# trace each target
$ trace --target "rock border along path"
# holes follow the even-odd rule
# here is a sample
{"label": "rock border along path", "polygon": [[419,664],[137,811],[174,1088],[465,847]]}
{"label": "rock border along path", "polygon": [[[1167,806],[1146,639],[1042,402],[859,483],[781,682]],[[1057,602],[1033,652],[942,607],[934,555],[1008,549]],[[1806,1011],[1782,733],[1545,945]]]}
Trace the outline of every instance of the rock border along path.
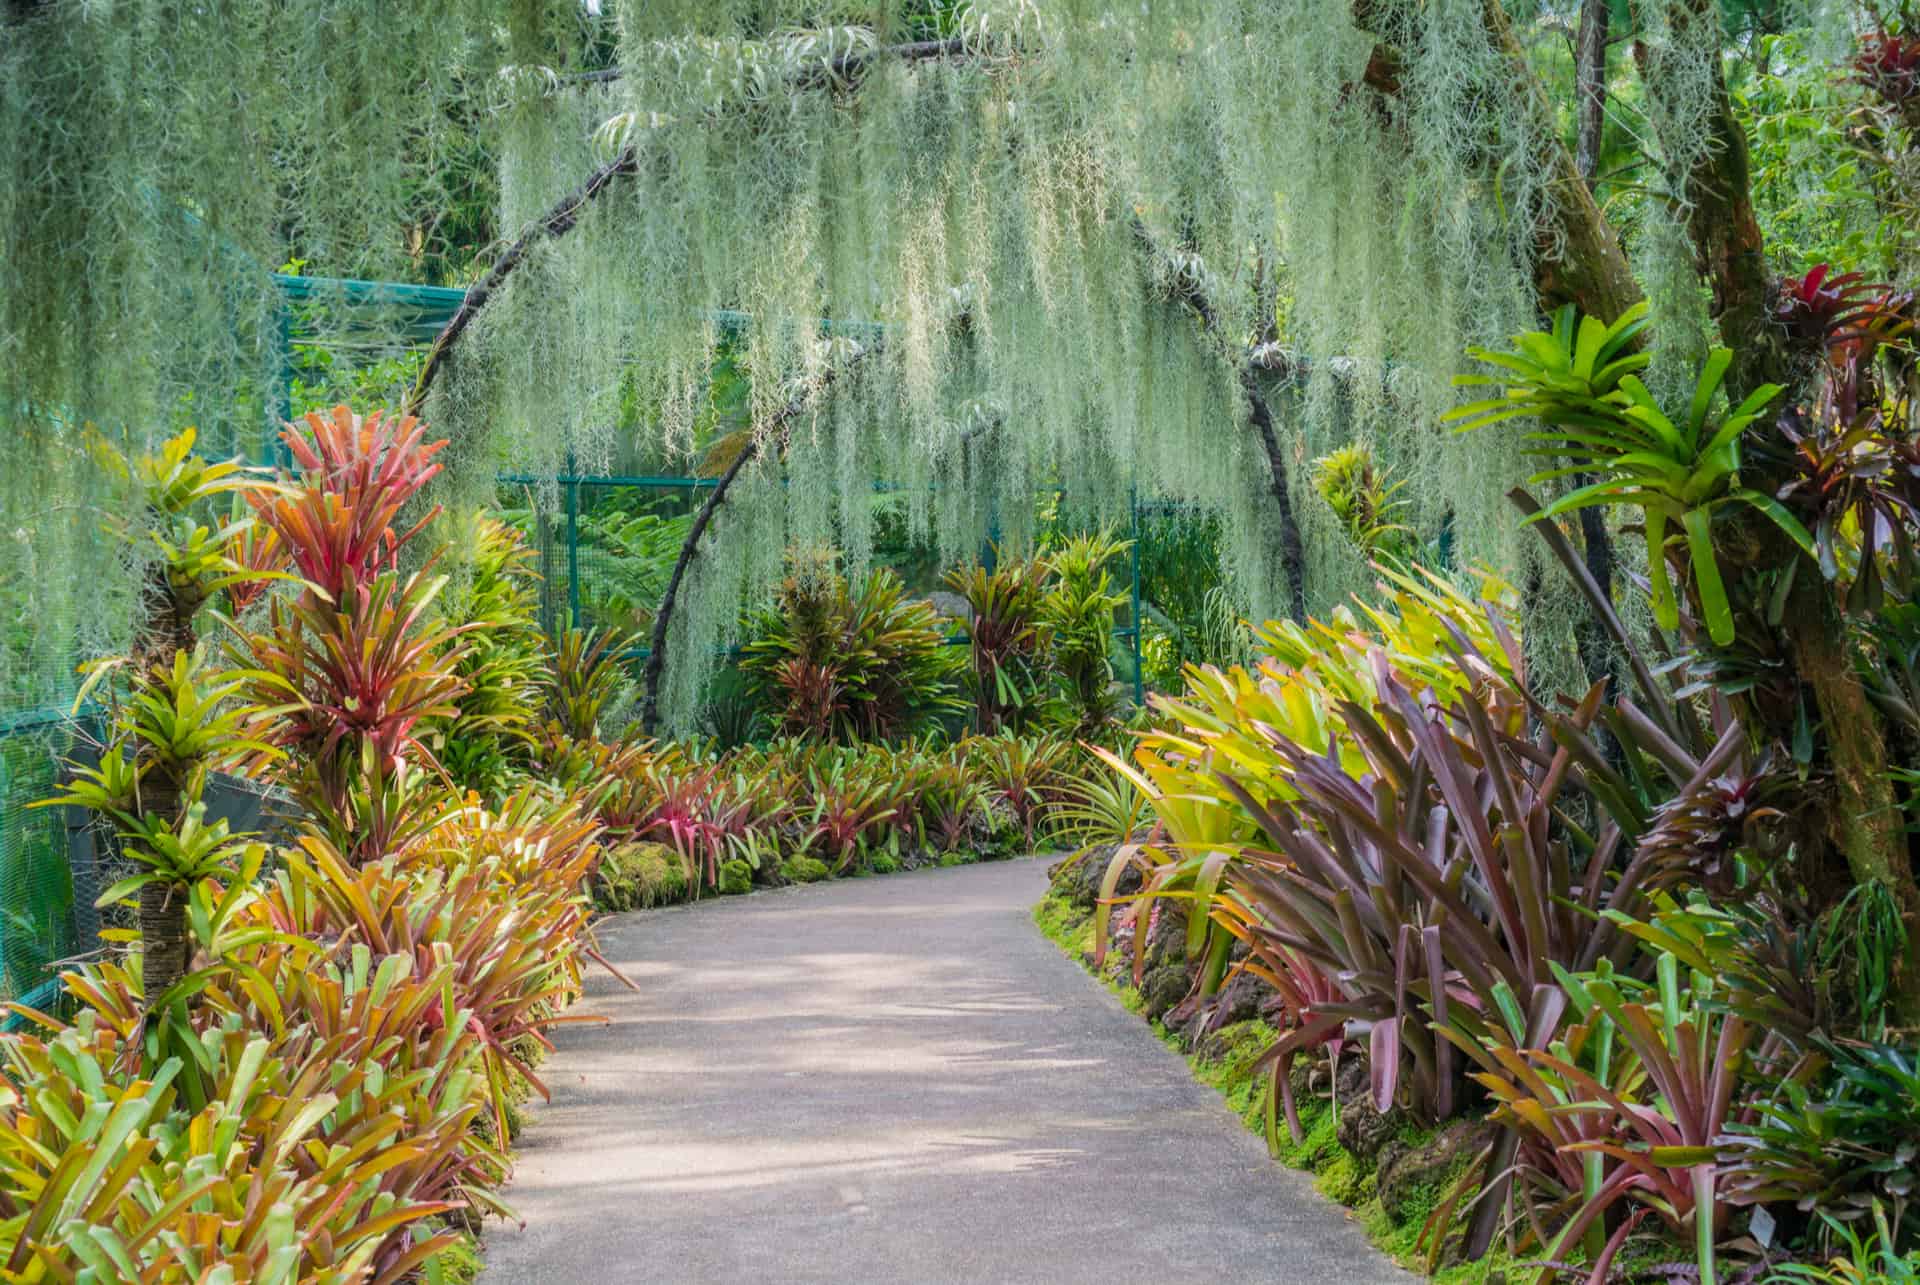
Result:
{"label": "rock border along path", "polygon": [[1045,860],[1032,859],[820,884],[614,917],[598,931],[605,953],[640,989],[632,993],[599,972],[577,1012],[607,1015],[610,1025],[563,1027],[542,1076],[555,1096],[532,1109],[508,1198],[526,1223],[488,1232],[484,1285],[578,1282],[1041,1282],[1058,1285],[1128,1282],[1409,1282],[1305,1176],[1280,1167],[1171,1050],[1035,929],[1028,912],[1046,888]]}

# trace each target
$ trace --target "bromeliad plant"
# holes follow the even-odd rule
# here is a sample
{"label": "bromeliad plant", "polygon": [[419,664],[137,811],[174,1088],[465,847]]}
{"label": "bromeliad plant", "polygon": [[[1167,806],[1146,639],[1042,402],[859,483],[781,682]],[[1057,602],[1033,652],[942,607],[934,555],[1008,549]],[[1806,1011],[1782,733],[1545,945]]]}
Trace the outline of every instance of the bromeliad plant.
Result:
{"label": "bromeliad plant", "polygon": [[[1693,1242],[1702,1282],[1716,1281],[1716,1245],[1728,1214],[1721,1192],[1720,1140],[1728,1128],[1754,1027],[1717,1007],[1715,979],[1694,971],[1684,984],[1677,958],[1661,954],[1653,985],[1634,982],[1605,969],[1581,975],[1556,967],[1556,977],[1592,1039],[1592,1071],[1557,1053],[1507,1045],[1483,1035],[1462,1037],[1466,1022],[1453,1027],[1449,1036],[1472,1057],[1485,1047],[1484,1064],[1499,1067],[1476,1076],[1494,1092],[1509,1120],[1580,1162],[1580,1185],[1568,1187],[1567,1216],[1545,1256],[1559,1262],[1622,1200],[1637,1206],[1595,1255],[1589,1285],[1599,1285],[1631,1229],[1648,1213]],[[1582,1040],[1562,1047],[1559,1054],[1575,1053]]]}
{"label": "bromeliad plant", "polygon": [[[288,1043],[244,1031],[210,1032],[192,1067],[175,1058],[148,1073],[125,1075],[122,1038],[89,1013],[71,1028],[6,1040],[0,1082],[0,1269],[14,1280],[108,1280],[145,1285],[180,1280],[400,1282],[453,1239],[450,1234],[413,1237],[423,1220],[454,1210],[456,1203],[414,1193],[401,1178],[421,1148],[394,1136],[411,1120],[403,1114],[414,1080],[401,1076],[381,1087],[378,1067],[339,1058],[342,1049],[318,1038]],[[352,1099],[380,1103],[375,1110],[353,1111]],[[331,1117],[351,1116],[348,1127],[328,1127]]]}
{"label": "bromeliad plant", "polygon": [[1860,1224],[1877,1218],[1888,1244],[1910,1244],[1920,1218],[1920,1058],[1913,1049],[1875,1042],[1841,1041],[1822,1036],[1813,1045],[1821,1060],[1804,1073],[1782,1080],[1776,1093],[1757,1102],[1755,1120],[1732,1123],[1724,1140],[1729,1198],[1737,1204],[1787,1204],[1803,1212],[1818,1211],[1831,1225]]}
{"label": "bromeliad plant", "polygon": [[108,527],[146,568],[132,652],[133,663],[150,671],[166,671],[177,652],[193,650],[197,641],[196,616],[223,590],[240,597],[235,606],[280,575],[270,542],[260,539],[250,518],[215,511],[234,494],[269,486],[262,476],[236,462],[211,462],[195,453],[196,431],[190,427],[161,443],[157,452],[129,459],[97,437],[91,439],[96,466],[131,486],[138,499],[131,518],[115,518]]}
{"label": "bromeliad plant", "polygon": [[[293,485],[249,496],[262,523],[274,531],[304,585],[290,602],[274,601],[264,629],[242,635],[234,650],[249,678],[249,695],[261,708],[255,735],[284,753],[288,769],[277,774],[318,820],[332,842],[359,863],[384,853],[403,821],[391,804],[409,801],[400,783],[412,763],[439,771],[424,737],[435,721],[455,716],[464,685],[457,671],[464,654],[456,641],[467,627],[447,624],[432,613],[444,581],[426,569],[403,574],[397,556],[424,528],[437,508],[397,536],[391,526],[404,506],[439,470],[431,458],[445,443],[428,443],[417,420],[388,421],[378,412],[363,420],[339,406],[330,417],[308,415],[305,433],[291,429],[282,436],[302,471]],[[381,827],[365,828],[361,819],[376,812],[390,821]]]}
{"label": "bromeliad plant", "polygon": [[968,613],[964,626],[969,642],[978,732],[990,735],[1005,729],[1022,731],[1038,712],[1047,688],[1048,635],[1041,618],[1049,567],[1040,559],[1010,560],[996,547],[992,567],[977,565],[949,570],[944,582],[967,603]]}
{"label": "bromeliad plant", "polygon": [[1371,448],[1363,444],[1348,444],[1314,460],[1310,476],[1316,491],[1331,510],[1350,540],[1369,558],[1401,555],[1412,531],[1398,519],[1408,507],[1407,501],[1397,497],[1406,485],[1406,479],[1393,479],[1388,471],[1377,464]]}
{"label": "bromeliad plant", "polygon": [[1828,279],[1822,264],[1801,280],[1784,283],[1782,311],[1792,338],[1818,365],[1811,397],[1780,414],[1774,462],[1783,480],[1775,494],[1812,533],[1811,552],[1827,582],[1848,581],[1841,602],[1856,615],[1880,611],[1884,601],[1883,570],[1901,595],[1910,593],[1916,567],[1911,535],[1920,521],[1920,452],[1914,444],[1910,394],[1901,385],[1913,368],[1913,296],[1883,284],[1865,284],[1856,273]]}
{"label": "bromeliad plant", "polygon": [[813,800],[811,812],[803,818],[802,849],[819,851],[837,874],[853,866],[882,827],[900,813],[898,783],[873,773],[865,763],[837,756],[812,765],[807,784]]}
{"label": "bromeliad plant", "polygon": [[1499,388],[1500,395],[1458,407],[1445,418],[1465,431],[1519,418],[1537,419],[1542,427],[1526,437],[1559,464],[1534,477],[1536,483],[1574,477],[1577,485],[1547,506],[1536,521],[1595,505],[1636,506],[1644,515],[1653,611],[1662,628],[1677,628],[1679,609],[1668,564],[1670,540],[1678,529],[1708,632],[1718,645],[1733,642],[1733,615],[1714,550],[1712,523],[1717,510],[1732,503],[1766,515],[1804,549],[1812,546],[1805,528],[1775,498],[1740,485],[1741,438],[1783,390],[1779,385],[1762,385],[1728,411],[1721,391],[1734,356],[1727,348],[1714,348],[1703,365],[1684,414],[1669,416],[1636,375],[1652,358],[1634,347],[1648,317],[1645,304],[1637,304],[1609,325],[1591,316],[1577,319],[1571,305],[1556,314],[1553,331],[1515,335],[1513,352],[1472,348],[1469,355],[1500,370],[1498,375],[1458,375],[1455,384]]}
{"label": "bromeliad plant", "polygon": [[442,550],[466,561],[465,569],[442,596],[442,612],[448,620],[472,627],[455,671],[464,688],[457,700],[458,713],[435,730],[435,757],[458,784],[494,797],[504,793],[515,770],[528,762],[533,744],[532,731],[541,711],[547,644],[539,623],[532,553],[514,527],[475,512],[456,523],[451,537],[440,540]]}
{"label": "bromeliad plant", "polygon": [[842,742],[891,740],[912,734],[931,721],[959,713],[964,707],[954,683],[965,660],[948,647],[936,613],[927,601],[909,599],[899,577],[886,568],[873,570],[856,589],[833,567],[831,554],[795,557],[773,607],[747,621],[748,642],[741,665],[753,693],[766,705],[779,734]]}
{"label": "bromeliad plant", "polygon": [[567,628],[553,638],[545,679],[546,713],[550,726],[545,739],[554,744],[591,742],[600,735],[602,725],[628,685],[625,660],[636,644],[634,639],[617,631]]}
{"label": "bromeliad plant", "polygon": [[1039,617],[1047,633],[1049,659],[1060,680],[1062,712],[1055,722],[1075,736],[1091,736],[1112,719],[1118,707],[1111,656],[1116,615],[1127,599],[1114,588],[1110,566],[1133,546],[1130,541],[1117,540],[1104,531],[1069,538],[1048,552],[1046,561],[1054,579],[1041,604]]}

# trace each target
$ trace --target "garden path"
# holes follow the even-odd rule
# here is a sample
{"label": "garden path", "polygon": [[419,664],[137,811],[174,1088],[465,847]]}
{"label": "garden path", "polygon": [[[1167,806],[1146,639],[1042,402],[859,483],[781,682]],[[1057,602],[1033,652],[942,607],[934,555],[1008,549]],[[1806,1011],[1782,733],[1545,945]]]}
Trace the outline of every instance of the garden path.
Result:
{"label": "garden path", "polygon": [[640,989],[628,992],[600,971],[578,1011],[605,1014],[612,1024],[564,1028],[543,1073],[554,1100],[533,1110],[508,1198],[526,1223],[489,1231],[483,1285],[577,1282],[767,1283],[972,1282],[1408,1282],[1304,1176],[1281,1168],[1171,1050],[1033,926],[1028,911],[1045,889],[1045,861],[1025,860],[821,884],[617,917],[600,928],[603,950]]}

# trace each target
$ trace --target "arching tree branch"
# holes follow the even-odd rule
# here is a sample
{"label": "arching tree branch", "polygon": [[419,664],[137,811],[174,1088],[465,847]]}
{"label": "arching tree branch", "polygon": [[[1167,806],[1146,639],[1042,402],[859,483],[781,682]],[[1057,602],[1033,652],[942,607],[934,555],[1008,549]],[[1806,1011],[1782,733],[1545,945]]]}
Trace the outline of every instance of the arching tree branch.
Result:
{"label": "arching tree branch", "polygon": [[[531,224],[496,258],[480,281],[468,290],[465,299],[434,340],[404,407],[404,414],[419,416],[429,393],[446,360],[473,321],[538,244],[564,236],[577,226],[582,209],[608,190],[616,179],[636,173],[638,160],[636,148],[627,146]],[[839,57],[796,74],[792,83],[796,89],[844,83],[881,60],[918,61],[971,55],[973,51],[962,39],[895,44]],[[612,80],[620,74],[617,68],[582,78]]]}
{"label": "arching tree branch", "polygon": [[485,307],[538,243],[563,236],[577,225],[581,209],[608,189],[617,178],[634,173],[637,162],[634,148],[627,147],[612,161],[593,172],[583,184],[569,192],[541,218],[526,228],[497,258],[480,281],[468,289],[459,307],[435,338],[405,404],[403,414],[418,416],[445,361],[481,309]]}
{"label": "arching tree branch", "polygon": [[758,456],[765,442],[783,443],[789,426],[838,380],[875,349],[862,348],[837,367],[829,368],[815,385],[792,398],[775,413],[764,431],[752,434],[712,488],[687,532],[654,619],[649,653],[643,673],[642,729],[646,735],[654,735],[658,729],[660,684],[664,669],[669,630],[682,583],[699,550],[699,543],[738,477]]}

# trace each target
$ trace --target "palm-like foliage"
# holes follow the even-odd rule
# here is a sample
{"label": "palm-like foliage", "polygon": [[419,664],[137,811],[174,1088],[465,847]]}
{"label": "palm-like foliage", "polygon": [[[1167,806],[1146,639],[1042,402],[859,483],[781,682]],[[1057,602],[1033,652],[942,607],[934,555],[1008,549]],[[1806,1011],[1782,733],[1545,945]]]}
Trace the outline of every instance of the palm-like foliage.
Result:
{"label": "palm-like foliage", "polygon": [[266,558],[242,559],[252,527],[250,519],[215,513],[217,499],[265,485],[258,474],[233,461],[211,462],[194,453],[197,433],[191,427],[164,441],[156,452],[128,459],[96,438],[94,456],[99,468],[131,484],[139,500],[132,517],[113,519],[111,528],[148,567],[133,650],[136,660],[146,668],[166,669],[176,651],[192,651],[195,640],[194,620],[201,607],[223,589],[242,593],[279,572]]}
{"label": "palm-like foliage", "polygon": [[1515,335],[1515,350],[1504,354],[1477,347],[1469,353],[1503,373],[1457,376],[1456,384],[1500,387],[1501,396],[1463,405],[1448,415],[1463,431],[1522,417],[1539,420],[1542,429],[1526,435],[1539,453],[1565,462],[1536,476],[1535,482],[1574,476],[1583,482],[1547,506],[1539,520],[1594,505],[1632,505],[1644,512],[1655,619],[1666,629],[1678,626],[1678,605],[1667,563],[1669,538],[1676,526],[1683,537],[1703,617],[1716,644],[1733,641],[1732,613],[1713,548],[1711,521],[1717,507],[1736,502],[1763,513],[1804,547],[1811,547],[1806,531],[1774,498],[1739,485],[1741,437],[1782,390],[1778,385],[1763,385],[1730,410],[1721,410],[1722,386],[1733,360],[1730,349],[1715,348],[1704,363],[1685,413],[1670,417],[1634,373],[1651,360],[1631,347],[1646,319],[1645,305],[1635,305],[1610,326],[1562,308],[1551,331]]}

